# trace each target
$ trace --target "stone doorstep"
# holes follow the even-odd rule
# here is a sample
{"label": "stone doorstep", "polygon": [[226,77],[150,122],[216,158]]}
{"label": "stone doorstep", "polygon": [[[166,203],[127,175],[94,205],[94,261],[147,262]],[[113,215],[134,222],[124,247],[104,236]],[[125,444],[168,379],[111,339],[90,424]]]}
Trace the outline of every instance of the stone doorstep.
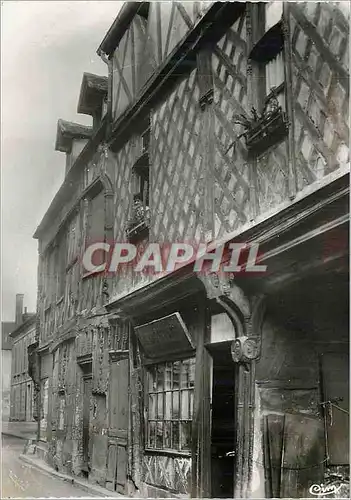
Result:
{"label": "stone doorstep", "polygon": [[70,483],[80,488],[97,497],[123,498],[127,498],[120,494],[112,492],[98,485],[94,485],[83,479],[77,478],[70,475],[58,472],[43,462],[42,460],[22,454],[19,457],[22,461],[27,463],[57,478]]}

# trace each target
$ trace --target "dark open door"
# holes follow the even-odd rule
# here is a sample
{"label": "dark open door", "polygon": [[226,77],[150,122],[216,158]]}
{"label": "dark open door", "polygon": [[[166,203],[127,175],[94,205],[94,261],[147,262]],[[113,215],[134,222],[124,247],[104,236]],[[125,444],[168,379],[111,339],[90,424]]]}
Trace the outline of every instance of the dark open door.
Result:
{"label": "dark open door", "polygon": [[211,486],[213,498],[232,498],[234,493],[234,461],[235,439],[235,366],[230,353],[230,343],[224,342],[219,344],[209,346],[213,361],[212,394],[212,414],[211,437]]}
{"label": "dark open door", "polygon": [[127,441],[128,419],[128,358],[112,361],[110,367],[109,411],[108,471],[106,485],[107,488],[118,493],[125,493],[127,466]]}

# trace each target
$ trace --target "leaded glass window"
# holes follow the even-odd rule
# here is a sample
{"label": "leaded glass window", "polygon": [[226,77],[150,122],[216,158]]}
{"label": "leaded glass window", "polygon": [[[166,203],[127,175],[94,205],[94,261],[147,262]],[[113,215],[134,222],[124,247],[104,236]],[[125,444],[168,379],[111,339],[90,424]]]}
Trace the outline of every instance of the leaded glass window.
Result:
{"label": "leaded glass window", "polygon": [[185,360],[154,365],[148,368],[147,373],[148,400],[147,405],[147,438],[146,447],[152,449],[160,449],[182,451],[190,451],[191,441],[191,429],[193,410],[194,387],[195,377],[195,358]]}

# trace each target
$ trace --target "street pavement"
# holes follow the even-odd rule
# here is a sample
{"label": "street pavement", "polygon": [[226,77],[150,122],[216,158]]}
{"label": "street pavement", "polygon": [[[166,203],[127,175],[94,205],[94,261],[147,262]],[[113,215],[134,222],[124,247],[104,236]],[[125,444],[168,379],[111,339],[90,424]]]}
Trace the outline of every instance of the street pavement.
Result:
{"label": "street pavement", "polygon": [[1,479],[1,498],[23,498],[30,497],[34,498],[85,497],[92,497],[92,495],[78,487],[54,477],[20,460],[19,456],[23,451],[25,443],[23,439],[19,439],[15,437],[2,436],[2,447],[1,466],[2,470]]}

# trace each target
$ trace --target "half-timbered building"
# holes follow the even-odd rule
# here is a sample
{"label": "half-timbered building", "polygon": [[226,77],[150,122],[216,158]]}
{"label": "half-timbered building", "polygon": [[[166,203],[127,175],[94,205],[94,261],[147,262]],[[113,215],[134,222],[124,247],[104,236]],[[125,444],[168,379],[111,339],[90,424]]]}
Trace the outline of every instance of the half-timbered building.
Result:
{"label": "half-timbered building", "polygon": [[[339,496],[348,496],[348,347],[348,251],[349,141],[348,118],[349,90],[349,6],[344,2],[299,3],[281,2],[126,2],[97,51],[107,65],[108,78],[84,74],[77,111],[93,116],[93,128],[59,121],[55,148],[66,153],[66,178],[35,234],[39,241],[39,260],[37,380],[41,388],[42,422],[40,439],[47,439],[46,458],[57,469],[89,477],[90,481],[126,495],[154,497],[307,497],[326,484]],[[195,273],[192,264],[162,275],[143,274],[126,265],[116,274],[87,271],[81,260],[87,244],[102,242],[134,242],[141,253],[149,243],[211,242],[215,248],[239,242],[259,245],[260,264],[267,267],[264,273]],[[105,263],[105,255],[96,254],[96,265]]]}

